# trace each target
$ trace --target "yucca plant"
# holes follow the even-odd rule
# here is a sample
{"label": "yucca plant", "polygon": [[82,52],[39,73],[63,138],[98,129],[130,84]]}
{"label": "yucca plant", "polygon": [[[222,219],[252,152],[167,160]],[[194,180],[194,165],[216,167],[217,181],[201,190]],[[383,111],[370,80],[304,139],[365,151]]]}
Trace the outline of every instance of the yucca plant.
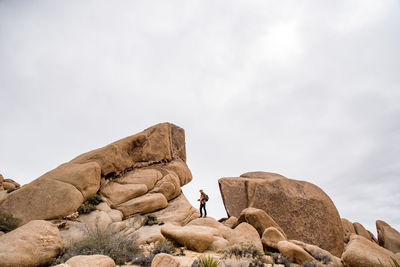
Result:
{"label": "yucca plant", "polygon": [[202,267],[217,267],[219,263],[219,260],[218,260],[214,258],[209,255],[207,256],[203,256],[199,258],[200,262]]}
{"label": "yucca plant", "polygon": [[400,265],[395,259],[391,258],[392,262],[391,261],[390,266],[385,266],[378,258],[378,260],[380,264],[377,266],[375,267],[400,267]]}

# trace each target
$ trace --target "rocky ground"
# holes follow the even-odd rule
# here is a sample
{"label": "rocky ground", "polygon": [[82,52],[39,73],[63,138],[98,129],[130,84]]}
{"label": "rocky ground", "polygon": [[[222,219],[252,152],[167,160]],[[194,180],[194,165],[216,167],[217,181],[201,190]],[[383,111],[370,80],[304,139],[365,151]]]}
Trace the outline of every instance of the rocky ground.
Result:
{"label": "rocky ground", "polygon": [[249,172],[236,177],[221,178],[218,182],[228,217],[217,220],[213,218],[199,218],[199,211],[192,207],[180,189],[194,178],[186,164],[186,155],[184,130],[172,124],[164,123],[154,126],[142,132],[81,155],[23,186],[0,175],[0,266],[117,266],[213,266],[205,263],[206,257],[219,261],[219,266],[339,266],[391,266],[395,261],[400,262],[400,233],[382,220],[376,221],[378,238],[360,224],[341,218],[332,200],[319,187],[307,182],[290,179],[278,174],[263,172]]}

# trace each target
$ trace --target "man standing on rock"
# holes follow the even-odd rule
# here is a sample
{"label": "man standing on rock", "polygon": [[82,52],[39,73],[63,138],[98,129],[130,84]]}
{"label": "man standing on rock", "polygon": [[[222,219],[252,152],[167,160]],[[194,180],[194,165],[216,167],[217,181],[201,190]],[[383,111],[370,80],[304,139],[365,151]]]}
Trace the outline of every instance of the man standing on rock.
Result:
{"label": "man standing on rock", "polygon": [[208,201],[208,197],[204,192],[203,190],[200,190],[200,199],[197,200],[200,201],[200,217],[201,219],[203,212],[202,214],[202,209],[204,209],[204,217],[205,219],[207,215],[206,208],[206,202]]}

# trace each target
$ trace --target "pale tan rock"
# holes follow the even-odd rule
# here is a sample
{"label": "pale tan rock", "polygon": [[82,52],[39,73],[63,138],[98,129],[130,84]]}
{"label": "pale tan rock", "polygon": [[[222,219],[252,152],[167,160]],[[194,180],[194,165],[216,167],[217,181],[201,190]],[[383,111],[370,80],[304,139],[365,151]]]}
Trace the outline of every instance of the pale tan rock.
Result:
{"label": "pale tan rock", "polygon": [[120,174],[130,168],[143,163],[155,163],[165,161],[171,161],[172,159],[179,158],[186,162],[185,139],[184,130],[170,123],[161,123],[147,129],[142,132],[115,142],[104,147],[81,155],[70,162],[76,163],[97,162],[101,168],[101,175],[107,177],[111,177]]}
{"label": "pale tan rock", "polygon": [[378,240],[377,239],[371,231],[367,230],[368,233],[370,238],[369,239],[373,242],[377,244],[378,244]]}
{"label": "pale tan rock", "polygon": [[107,212],[107,213],[114,223],[115,222],[121,222],[123,218],[123,216],[122,212],[116,209],[111,209],[111,210]]}
{"label": "pale tan rock", "polygon": [[0,236],[0,267],[17,266],[21,267],[30,266],[34,266],[50,264],[52,261],[58,254],[62,246],[61,236],[58,228],[49,222],[40,220],[34,220],[4,235]]}
{"label": "pale tan rock", "polygon": [[226,239],[231,239],[233,235],[234,236],[235,236],[235,232],[230,228],[224,225],[213,218],[212,217],[209,217],[205,218],[197,218],[188,223],[187,226],[204,226],[213,228],[217,230],[219,234],[215,235],[217,236],[221,236]]}
{"label": "pale tan rock", "polygon": [[237,224],[238,218],[234,216],[230,216],[228,219],[221,223],[230,228],[234,228],[234,227],[239,224]]}
{"label": "pale tan rock", "polygon": [[182,226],[186,225],[191,221],[199,217],[199,211],[192,206],[182,192],[178,197],[168,202],[168,206],[165,208],[160,210],[153,213],[157,218],[161,222],[176,224]]}
{"label": "pale tan rock", "polygon": [[154,242],[161,241],[165,240],[165,238],[161,233],[161,226],[157,225],[152,225],[154,226],[144,226],[140,228],[132,234],[132,236],[138,245],[149,244]]}
{"label": "pale tan rock", "polygon": [[159,170],[155,169],[148,168],[145,168],[141,169],[136,169],[124,175],[120,178],[118,178],[114,181],[123,184],[145,184],[147,187],[148,191],[154,188],[155,185],[157,181],[161,179],[163,176]]}
{"label": "pale tan rock", "polygon": [[347,243],[349,242],[351,234],[356,234],[355,228],[354,227],[352,223],[348,220],[344,218],[341,218],[343,228],[344,236],[344,242]]}
{"label": "pale tan rock", "polygon": [[278,242],[277,247],[281,254],[286,257],[290,257],[295,263],[302,264],[307,261],[315,261],[315,259],[302,248],[299,246],[295,244],[288,241],[282,241]]}
{"label": "pale tan rock", "polygon": [[308,244],[301,241],[294,240],[290,240],[290,242],[295,244],[301,247],[312,256],[318,255],[322,255],[325,257],[330,259],[330,261],[327,265],[327,267],[343,267],[343,265],[340,258],[337,257],[333,255],[329,252],[318,247],[314,245]]}
{"label": "pale tan rock", "polygon": [[279,230],[274,227],[270,227],[266,229],[265,230],[262,236],[262,243],[264,247],[270,247],[276,249],[278,249],[277,244],[278,242],[286,240],[286,238]]}
{"label": "pale tan rock", "polygon": [[400,252],[400,234],[397,230],[393,228],[387,223],[381,220],[377,220],[376,222],[376,226],[378,234],[378,239],[379,245],[380,245],[393,252],[396,253]]}
{"label": "pale tan rock", "polygon": [[113,222],[109,215],[105,212],[96,210],[88,214],[83,214],[79,216],[78,220],[86,225],[88,229],[98,229],[102,231],[106,230],[111,223],[113,223]]}
{"label": "pale tan rock", "polygon": [[221,193],[225,208],[229,216],[239,216],[242,210],[249,207],[252,207],[264,210],[281,228],[285,233],[289,239],[295,239],[319,246],[337,256],[341,255],[344,247],[343,232],[343,228],[338,211],[330,198],[317,186],[307,182],[288,179],[280,175],[271,173],[256,172],[243,174],[242,177],[228,178],[223,178],[219,179],[219,184]]}
{"label": "pale tan rock", "polygon": [[5,233],[1,231],[0,232],[0,236],[4,235]]}
{"label": "pale tan rock", "polygon": [[137,197],[144,195],[148,190],[146,185],[144,184],[120,184],[115,182],[111,182],[106,185],[100,190],[101,194],[105,196],[110,200],[112,205],[118,205],[122,203]]}
{"label": "pale tan rock", "polygon": [[4,177],[1,173],[0,176],[0,183],[4,182]]}
{"label": "pale tan rock", "polygon": [[218,252],[224,249],[229,246],[229,241],[221,237],[214,237],[214,240],[209,247],[208,250]]}
{"label": "pale tan rock", "polygon": [[250,207],[243,210],[242,211],[238,219],[237,224],[238,225],[243,222],[246,222],[252,225],[258,232],[260,236],[262,236],[264,232],[264,230],[270,227],[274,227],[276,229],[281,232],[281,233],[285,238],[286,240],[286,236],[284,232],[274,220],[263,210],[251,207]]}
{"label": "pale tan rock", "polygon": [[0,191],[0,204],[6,199],[8,195],[7,191]]}
{"label": "pale tan rock", "polygon": [[80,241],[81,240],[87,235],[87,231],[88,231],[86,224],[80,222],[67,220],[66,223],[65,227],[64,227],[60,229],[60,233],[62,238],[63,244],[69,244]]}
{"label": "pale tan rock", "polygon": [[127,224],[128,223],[120,221],[122,222],[115,222],[109,225],[109,229],[113,232],[120,232],[126,229],[127,228]]}
{"label": "pale tan rock", "polygon": [[125,217],[132,215],[152,212],[157,210],[162,209],[168,206],[168,202],[164,195],[160,193],[154,193],[152,194],[148,194],[132,199],[117,206],[117,209],[121,211]]}
{"label": "pale tan rock", "polygon": [[112,210],[109,205],[105,202],[100,202],[102,203],[99,203],[96,207],[97,210],[107,212],[107,213],[111,211]]}
{"label": "pale tan rock", "polygon": [[12,183],[7,182],[3,182],[2,184],[2,188],[3,186],[4,190],[15,189],[16,187],[16,185]]}
{"label": "pale tan rock", "polygon": [[364,226],[358,222],[354,222],[353,225],[355,229],[357,235],[360,235],[371,241],[371,239],[370,235]]}
{"label": "pale tan rock", "polygon": [[173,160],[174,161],[168,163],[163,166],[164,168],[170,171],[173,171],[179,178],[180,182],[180,186],[184,186],[184,185],[189,183],[192,179],[192,174],[190,170],[184,161],[178,158],[179,159]]}
{"label": "pale tan rock", "polygon": [[72,267],[84,267],[82,266],[89,267],[114,267],[116,266],[114,261],[109,257],[104,255],[82,255],[78,256],[75,256],[66,261],[66,264],[70,265]]}
{"label": "pale tan rock", "polygon": [[256,229],[251,225],[247,223],[244,222],[240,224],[234,229],[233,230],[231,237],[227,237],[230,246],[232,245],[242,243],[240,242],[252,243],[257,247],[261,249],[263,248],[261,240],[259,235]]}
{"label": "pale tan rock", "polygon": [[83,201],[84,200],[82,194],[73,185],[53,179],[42,178],[34,181],[9,194],[5,200],[0,205],[0,210],[10,214],[14,217],[20,219],[22,224],[24,224],[32,220],[41,219],[51,219],[64,217],[76,211]]}
{"label": "pale tan rock", "polygon": [[155,187],[149,192],[154,193],[161,193],[165,196],[167,200],[170,200],[180,195],[181,193],[180,182],[178,177],[175,173],[171,173],[166,175],[156,183]]}
{"label": "pale tan rock", "polygon": [[179,267],[180,265],[179,261],[177,260],[171,255],[164,253],[158,253],[154,258],[152,262],[151,267]]}
{"label": "pale tan rock", "polygon": [[182,245],[191,250],[199,252],[204,252],[211,244],[214,241],[213,228],[202,226],[185,226],[183,227],[170,225],[166,225],[161,227],[161,232],[163,236],[176,242]]}
{"label": "pale tan rock", "polygon": [[397,256],[392,252],[359,235],[352,235],[348,244],[345,248],[345,250],[342,256],[342,261],[346,264],[352,267],[371,267],[380,266],[380,262],[386,266],[391,266],[391,260],[392,258],[400,262],[400,257]]}
{"label": "pale tan rock", "polygon": [[100,171],[101,173],[100,166],[95,162],[90,162],[82,164],[70,163],[66,163],[61,165],[55,169],[46,173],[40,177],[48,179],[54,179],[66,183],[70,184],[80,191],[85,199],[91,195],[96,194],[100,186]]}

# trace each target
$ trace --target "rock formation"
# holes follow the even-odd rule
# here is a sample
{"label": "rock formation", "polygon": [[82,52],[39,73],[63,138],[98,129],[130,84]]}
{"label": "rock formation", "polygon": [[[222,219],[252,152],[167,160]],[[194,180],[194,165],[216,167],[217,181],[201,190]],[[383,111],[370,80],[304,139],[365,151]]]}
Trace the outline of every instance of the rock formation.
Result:
{"label": "rock formation", "polygon": [[[1,173],[0,175],[0,192],[4,190],[6,190],[5,191],[18,189],[20,186],[20,184],[9,178],[5,179],[3,175]],[[1,203],[1,199],[0,201]]]}
{"label": "rock formation", "polygon": [[342,223],[338,212],[335,206],[329,197],[318,187],[310,183],[303,181],[292,180],[278,174],[262,172],[252,172],[243,174],[239,177],[219,179],[219,185],[225,208],[229,216],[234,216],[239,217],[242,210],[252,207],[264,210],[282,229],[289,239],[294,239],[315,245],[329,251],[336,256],[341,256],[344,245]]}
{"label": "rock formation", "polygon": [[108,203],[117,207],[125,217],[140,213],[147,213],[167,207],[168,202],[181,194],[181,187],[192,180],[192,175],[185,163],[186,159],[184,130],[172,124],[163,123],[154,126],[142,132],[115,142],[102,148],[83,154],[47,173],[30,183],[7,195],[0,204],[0,210],[10,214],[19,219],[24,223],[37,219],[53,219],[67,216],[74,212],[89,196],[98,192],[106,198]]}
{"label": "rock formation", "polygon": [[400,233],[385,222],[381,220],[377,220],[376,222],[376,226],[378,234],[378,239],[379,245],[380,245],[389,250],[395,253],[399,253],[400,251]]}

